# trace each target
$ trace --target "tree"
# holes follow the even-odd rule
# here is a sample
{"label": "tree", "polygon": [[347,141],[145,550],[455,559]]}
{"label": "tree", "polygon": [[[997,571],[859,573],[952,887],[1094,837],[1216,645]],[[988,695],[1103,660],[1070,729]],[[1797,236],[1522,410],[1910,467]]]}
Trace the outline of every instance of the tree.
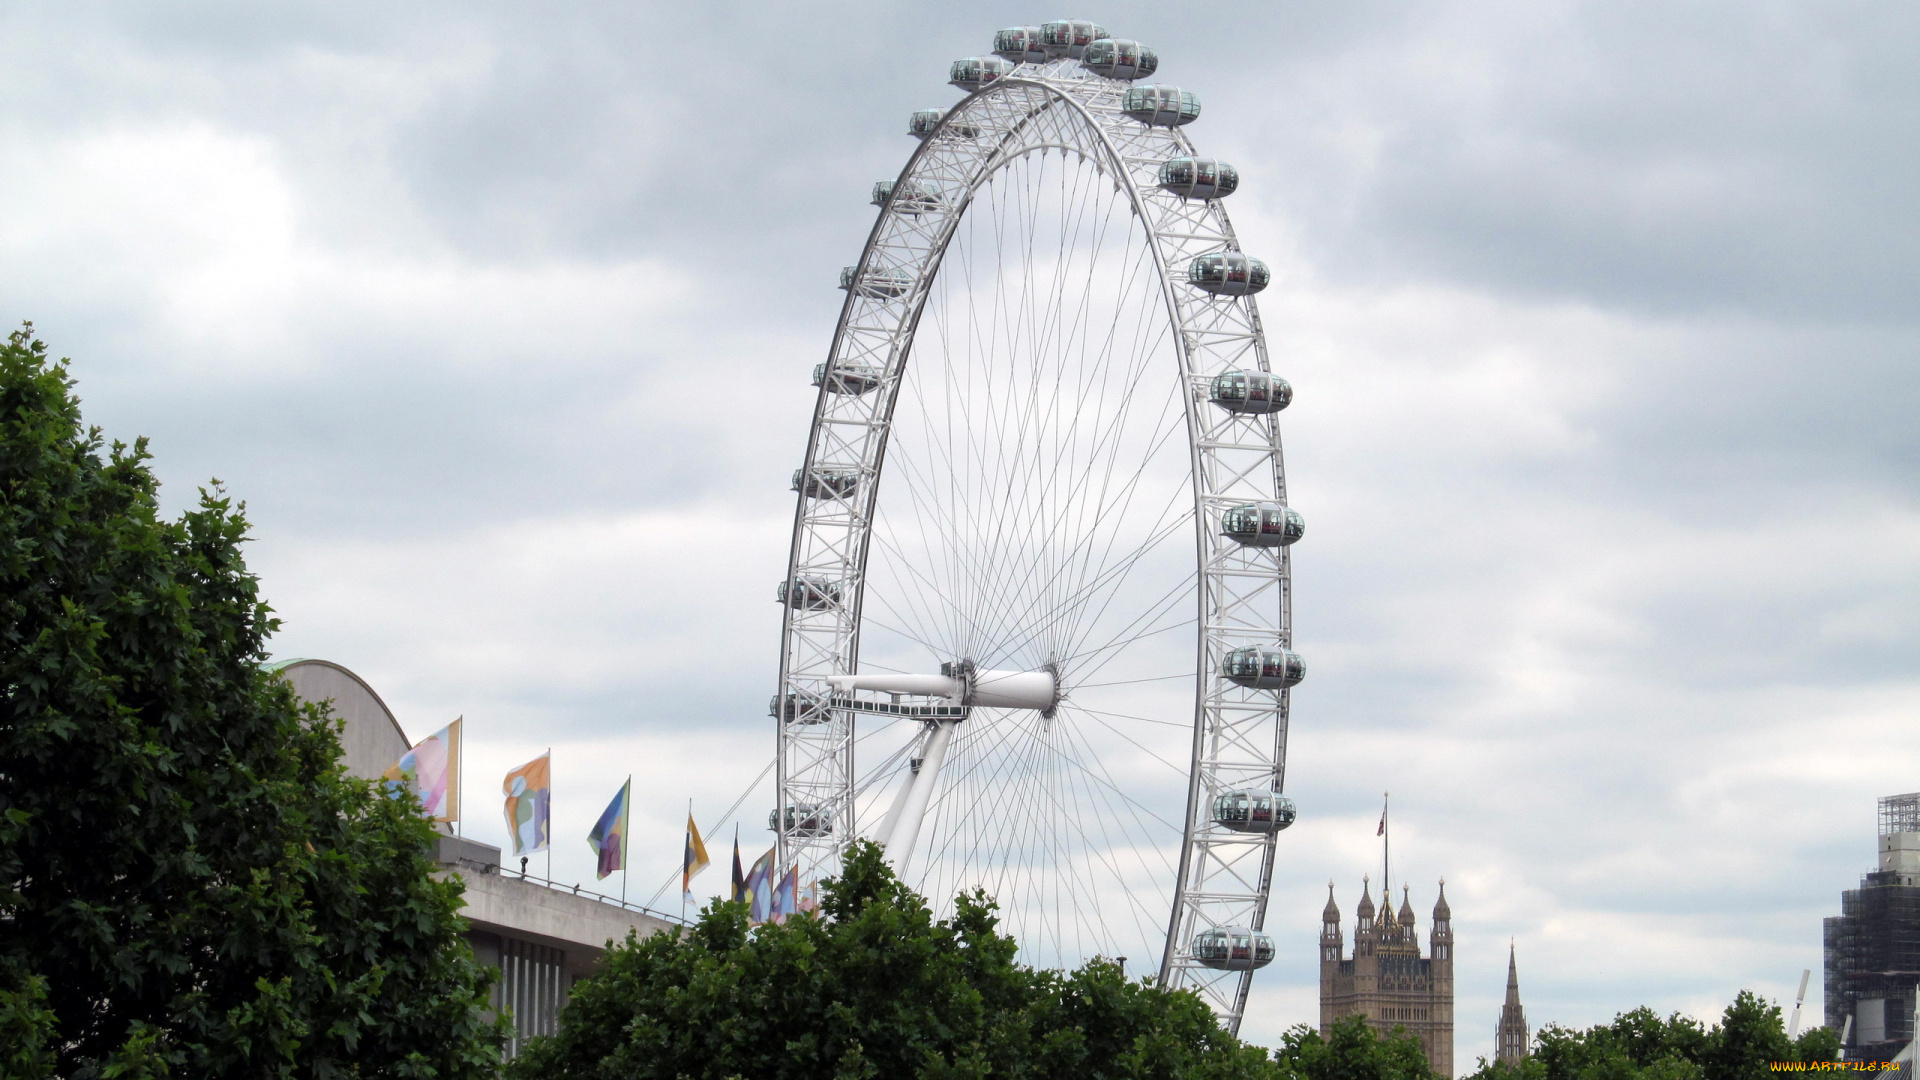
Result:
{"label": "tree", "polygon": [[629,938],[606,954],[603,972],[575,988],[554,1037],[533,1040],[508,1070],[516,1078],[754,1077],[758,1080],[1004,1077],[1181,1077],[1216,1080],[1283,1076],[1265,1052],[1229,1036],[1197,996],[1126,979],[1116,964],[1098,960],[1070,973],[1038,971],[1016,963],[1016,942],[997,930],[994,904],[982,893],[959,897],[952,918],[935,921],[923,900],[895,879],[876,846],[859,842],[850,850],[841,877],[824,884],[823,918],[799,917],[750,929],[741,904],[714,903],[687,934]]}
{"label": "tree", "polygon": [[285,683],[261,670],[275,622],[241,556],[248,523],[216,483],[178,520],[161,520],[145,440],[104,450],[99,430],[84,430],[65,362],[53,364],[27,327],[0,346],[0,1038],[0,1076],[483,1076],[497,1066],[497,1026],[485,1013],[488,976],[461,940],[459,884],[433,877],[431,826],[410,806],[381,796],[341,771],[337,727],[317,708],[299,706]]}
{"label": "tree", "polygon": [[1580,1031],[1549,1024],[1538,1033],[1536,1052],[1516,1067],[1481,1061],[1479,1069],[1466,1080],[1754,1080],[1772,1073],[1770,1062],[1834,1061],[1839,1051],[1838,1037],[1828,1028],[1815,1028],[1790,1041],[1785,1032],[1779,1007],[1743,990],[1711,1029],[1692,1018],[1676,1013],[1664,1019],[1645,1006],[1617,1016],[1613,1022]]}
{"label": "tree", "polygon": [[1436,1080],[1417,1037],[1398,1027],[1387,1038],[1378,1037],[1364,1016],[1353,1016],[1336,1021],[1326,1036],[1303,1025],[1287,1032],[1275,1056],[1284,1069],[1299,1080]]}

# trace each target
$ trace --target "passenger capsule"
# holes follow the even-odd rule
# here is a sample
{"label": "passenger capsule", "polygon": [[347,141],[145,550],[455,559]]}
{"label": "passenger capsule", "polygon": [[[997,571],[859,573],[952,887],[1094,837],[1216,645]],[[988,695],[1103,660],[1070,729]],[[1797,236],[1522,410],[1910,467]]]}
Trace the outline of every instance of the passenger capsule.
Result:
{"label": "passenger capsule", "polygon": [[1150,48],[1138,42],[1126,39],[1101,38],[1087,45],[1081,58],[1082,66],[1097,75],[1112,79],[1133,80],[1150,76],[1158,69],[1157,54]]}
{"label": "passenger capsule", "polygon": [[1040,29],[1042,47],[1048,57],[1054,58],[1065,56],[1080,60],[1086,48],[1093,42],[1110,36],[1105,28],[1089,21],[1079,20],[1059,20],[1044,23]]}
{"label": "passenger capsule", "polygon": [[1191,122],[1200,115],[1201,106],[1197,96],[1173,86],[1148,85],[1129,87],[1122,97],[1121,111],[1133,119],[1154,126],[1177,127]]}
{"label": "passenger capsule", "polygon": [[1274,956],[1274,946],[1270,936],[1244,927],[1234,926],[1203,931],[1195,936],[1192,943],[1192,955],[1195,961],[1207,967],[1219,970],[1244,971],[1257,969],[1271,962]]}
{"label": "passenger capsule", "polygon": [[950,68],[949,79],[950,84],[968,92],[976,91],[1012,71],[1014,64],[998,56],[990,55],[982,57],[970,57],[954,61]]}
{"label": "passenger capsule", "polygon": [[[817,837],[830,835],[833,830],[832,812],[828,809],[804,803],[796,803],[785,806],[785,833],[790,836],[805,837]],[[769,814],[769,831],[781,831],[782,810],[777,808]]]}
{"label": "passenger capsule", "polygon": [[776,591],[776,601],[795,610],[817,611],[830,609],[840,604],[841,590],[838,582],[821,578],[801,578],[791,582],[783,581],[778,584]]}
{"label": "passenger capsule", "polygon": [[1215,295],[1234,296],[1250,295],[1262,291],[1270,282],[1271,275],[1266,263],[1236,251],[1225,251],[1197,257],[1188,265],[1188,284]]}
{"label": "passenger capsule", "polygon": [[814,724],[826,722],[830,717],[828,699],[823,695],[805,692],[797,692],[774,696],[770,701],[769,715],[788,723]]}
{"label": "passenger capsule", "polygon": [[1213,800],[1211,817],[1216,824],[1235,832],[1266,834],[1276,833],[1289,827],[1296,820],[1297,812],[1291,799],[1272,791],[1249,789],[1222,793]]}
{"label": "passenger capsule", "polygon": [[1221,518],[1221,533],[1245,546],[1267,548],[1289,546],[1304,536],[1304,517],[1291,508],[1274,502],[1261,502],[1235,506],[1225,511]]}
{"label": "passenger capsule", "polygon": [[930,138],[938,130],[943,138],[969,139],[978,138],[979,132],[977,125],[960,122],[941,128],[947,113],[944,109],[917,110],[910,116],[909,133],[923,140]]}
{"label": "passenger capsule", "polygon": [[1222,661],[1221,674],[1232,682],[1248,688],[1273,690],[1289,688],[1301,682],[1305,673],[1304,662],[1299,655],[1289,650],[1273,647],[1248,646],[1234,649],[1226,654]]}
{"label": "passenger capsule", "polygon": [[1214,199],[1232,194],[1238,187],[1238,172],[1231,164],[1215,160],[1178,157],[1164,162],[1159,170],[1158,187],[1188,199]]}
{"label": "passenger capsule", "polygon": [[828,363],[816,364],[813,370],[812,385],[825,388],[828,392],[841,395],[858,396],[877,388],[884,379],[884,371],[880,368],[864,365],[835,365],[830,374]]}
{"label": "passenger capsule", "polygon": [[1279,412],[1287,407],[1293,396],[1292,388],[1285,380],[1268,372],[1253,370],[1234,370],[1217,375],[1210,383],[1209,398],[1211,402],[1229,412],[1260,415]]}
{"label": "passenger capsule", "polygon": [[937,209],[943,200],[937,191],[918,182],[910,180],[902,188],[895,180],[882,180],[873,185],[871,204],[880,207],[888,207],[890,203],[892,210],[903,215],[914,216]]}
{"label": "passenger capsule", "polygon": [[806,469],[794,470],[791,489],[813,499],[846,498],[856,492],[860,484],[860,472],[856,469],[833,468],[816,466],[809,475]]}
{"label": "passenger capsule", "polygon": [[839,287],[844,290],[850,290],[860,296],[873,299],[882,299],[898,297],[908,292],[913,286],[913,276],[903,270],[888,268],[868,270],[863,276],[857,273],[858,267],[850,266],[842,268]]}
{"label": "passenger capsule", "polygon": [[993,51],[996,55],[1015,63],[1039,63],[1048,58],[1042,40],[1041,28],[1037,26],[1005,28],[995,34]]}

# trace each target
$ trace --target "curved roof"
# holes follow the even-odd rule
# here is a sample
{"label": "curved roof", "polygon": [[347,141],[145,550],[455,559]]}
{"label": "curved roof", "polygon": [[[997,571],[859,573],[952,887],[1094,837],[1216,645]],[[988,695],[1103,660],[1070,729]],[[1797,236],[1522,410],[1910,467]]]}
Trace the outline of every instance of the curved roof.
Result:
{"label": "curved roof", "polygon": [[351,775],[375,780],[412,747],[396,718],[371,686],[344,666],[322,659],[294,658],[266,664],[266,669],[285,677],[301,701],[329,703],[332,713],[344,723],[341,738],[343,762]]}

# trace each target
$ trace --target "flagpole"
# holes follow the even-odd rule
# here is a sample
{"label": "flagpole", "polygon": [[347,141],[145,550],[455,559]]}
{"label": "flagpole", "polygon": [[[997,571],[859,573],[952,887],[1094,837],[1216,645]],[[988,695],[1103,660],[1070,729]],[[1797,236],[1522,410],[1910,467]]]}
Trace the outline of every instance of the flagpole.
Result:
{"label": "flagpole", "polygon": [[[688,850],[683,856],[683,887],[681,901],[680,923],[685,924],[687,893],[690,884],[686,875],[687,870],[691,856],[691,836],[686,837]],[[688,813],[689,829],[691,829],[691,797],[688,801]],[[623,898],[624,896],[624,867],[623,869]]]}
{"label": "flagpole", "polygon": [[[549,885],[552,885],[552,854],[553,846],[549,835],[546,853],[547,857],[547,870],[546,877]],[[549,765],[549,821],[551,818],[551,802],[552,798],[551,789],[551,746],[546,752]]]}
{"label": "flagpole", "polygon": [[622,809],[622,827],[619,834],[620,854],[623,876],[623,896],[626,867],[629,860],[629,836],[631,817],[631,774],[623,786],[620,797]]}
{"label": "flagpole", "polygon": [[1390,908],[1390,819],[1389,813],[1390,792],[1383,792],[1383,809],[1382,826],[1383,848],[1383,895],[1386,906]]}
{"label": "flagpole", "polygon": [[462,836],[464,824],[461,806],[464,796],[464,732],[462,732],[456,765],[455,816],[454,820],[456,836]]}

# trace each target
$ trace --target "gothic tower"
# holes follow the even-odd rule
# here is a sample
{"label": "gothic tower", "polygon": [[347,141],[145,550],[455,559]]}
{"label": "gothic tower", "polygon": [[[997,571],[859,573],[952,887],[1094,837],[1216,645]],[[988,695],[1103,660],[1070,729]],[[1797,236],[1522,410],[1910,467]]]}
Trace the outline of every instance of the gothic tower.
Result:
{"label": "gothic tower", "polygon": [[1509,970],[1505,1001],[1496,1030],[1496,1062],[1515,1066],[1529,1054],[1529,1032],[1520,999],[1517,978],[1517,970],[1513,947],[1510,942]]}
{"label": "gothic tower", "polygon": [[1430,934],[1431,956],[1422,957],[1409,889],[1397,914],[1387,895],[1376,913],[1368,881],[1363,880],[1363,894],[1356,911],[1356,931],[1352,957],[1345,957],[1339,914],[1331,883],[1321,937],[1321,1030],[1326,1035],[1337,1020],[1357,1014],[1366,1016],[1370,1027],[1383,1036],[1400,1029],[1418,1038],[1432,1070],[1444,1077],[1452,1077],[1453,1009],[1453,934],[1443,886],[1433,913],[1434,925]]}

